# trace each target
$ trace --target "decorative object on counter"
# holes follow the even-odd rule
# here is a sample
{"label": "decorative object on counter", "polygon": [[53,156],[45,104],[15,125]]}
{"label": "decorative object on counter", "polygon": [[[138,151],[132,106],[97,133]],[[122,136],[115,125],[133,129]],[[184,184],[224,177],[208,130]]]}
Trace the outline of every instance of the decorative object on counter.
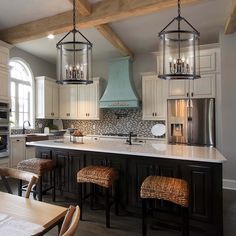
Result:
{"label": "decorative object on counter", "polygon": [[[58,53],[58,59],[57,66],[58,78],[57,83],[62,84],[88,84],[92,83],[92,44],[80,31],[76,29],[76,17],[75,0],[73,0],[73,29],[64,36],[56,45]],[[71,34],[74,40],[69,39],[68,41],[63,41],[70,36]],[[79,36],[82,40],[75,37]]]}
{"label": "decorative object on counter", "polygon": [[49,134],[50,132],[50,131],[49,127],[44,127],[44,133]]}
{"label": "decorative object on counter", "polygon": [[166,126],[163,124],[156,124],[152,127],[151,132],[154,136],[159,137],[163,136],[166,132]]}
{"label": "decorative object on counter", "polygon": [[[178,16],[173,19],[159,34],[160,42],[160,65],[159,78],[164,79],[196,79],[200,78],[200,67],[199,46],[200,34],[185,18],[181,16],[180,0],[178,0]],[[176,28],[175,23],[177,23],[177,30],[173,30],[173,27]]]}
{"label": "decorative object on counter", "polygon": [[83,135],[81,131],[77,130],[76,129],[72,135],[72,142],[76,144],[83,144]]}

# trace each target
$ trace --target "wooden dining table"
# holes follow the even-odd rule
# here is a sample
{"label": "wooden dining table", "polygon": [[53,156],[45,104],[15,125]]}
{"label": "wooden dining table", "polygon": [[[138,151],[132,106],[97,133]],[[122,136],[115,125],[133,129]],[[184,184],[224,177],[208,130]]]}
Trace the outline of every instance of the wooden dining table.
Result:
{"label": "wooden dining table", "polygon": [[67,208],[38,201],[33,199],[21,197],[14,195],[8,193],[0,192],[0,213],[8,215],[15,218],[19,219],[42,226],[45,229],[39,234],[42,235],[47,232],[55,226],[61,224],[67,211]]}

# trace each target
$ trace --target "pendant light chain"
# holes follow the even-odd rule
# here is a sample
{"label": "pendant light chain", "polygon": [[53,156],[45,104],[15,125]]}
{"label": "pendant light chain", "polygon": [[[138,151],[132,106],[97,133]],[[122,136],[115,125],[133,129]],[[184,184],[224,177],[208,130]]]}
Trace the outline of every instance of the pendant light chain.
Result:
{"label": "pendant light chain", "polygon": [[178,0],[178,16],[180,19],[181,15],[181,11],[180,0]]}
{"label": "pendant light chain", "polygon": [[75,4],[75,0],[73,0],[73,25],[74,31],[76,28],[76,15]]}

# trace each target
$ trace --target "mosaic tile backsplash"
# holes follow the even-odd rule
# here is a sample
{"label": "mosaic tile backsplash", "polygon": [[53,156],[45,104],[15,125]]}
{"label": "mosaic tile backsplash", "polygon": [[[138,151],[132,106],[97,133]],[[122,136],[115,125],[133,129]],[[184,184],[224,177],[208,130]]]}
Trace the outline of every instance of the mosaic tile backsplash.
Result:
{"label": "mosaic tile backsplash", "polygon": [[146,121],[142,120],[142,109],[103,109],[100,120],[91,121],[73,120],[63,120],[63,125],[65,129],[73,127],[79,129],[84,135],[89,134],[95,134],[99,135],[109,133],[122,133],[126,134],[130,132],[134,132],[133,133],[143,137],[155,137],[151,133],[152,126],[158,123],[166,123],[163,121]]}
{"label": "mosaic tile backsplash", "polygon": [[[101,115],[101,120],[90,120],[92,121],[84,120],[63,120],[63,128],[66,129],[72,127],[78,129],[85,135],[90,134],[94,134],[98,135],[110,133],[120,133],[127,134],[132,131],[133,133],[143,137],[154,137],[151,132],[152,126],[158,123],[166,123],[163,121],[146,121],[142,120],[142,109],[103,109]],[[46,119],[36,119],[35,124],[35,129],[27,129],[26,133],[40,133],[44,131],[44,127],[52,125],[52,120]],[[10,134],[22,134],[22,129],[12,129]],[[39,128],[39,124],[42,124],[42,128]],[[162,139],[165,135],[161,137]]]}

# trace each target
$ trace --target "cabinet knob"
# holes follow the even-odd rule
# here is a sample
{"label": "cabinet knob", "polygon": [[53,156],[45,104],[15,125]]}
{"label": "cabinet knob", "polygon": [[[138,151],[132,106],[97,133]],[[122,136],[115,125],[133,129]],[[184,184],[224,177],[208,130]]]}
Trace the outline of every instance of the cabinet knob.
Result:
{"label": "cabinet knob", "polygon": [[153,111],[152,116],[154,116],[154,112]]}
{"label": "cabinet knob", "polygon": [[187,97],[189,97],[189,93],[187,93]]}
{"label": "cabinet knob", "polygon": [[155,116],[157,116],[157,112],[155,112]]}
{"label": "cabinet knob", "polygon": [[191,95],[193,98],[194,93],[192,91]]}

